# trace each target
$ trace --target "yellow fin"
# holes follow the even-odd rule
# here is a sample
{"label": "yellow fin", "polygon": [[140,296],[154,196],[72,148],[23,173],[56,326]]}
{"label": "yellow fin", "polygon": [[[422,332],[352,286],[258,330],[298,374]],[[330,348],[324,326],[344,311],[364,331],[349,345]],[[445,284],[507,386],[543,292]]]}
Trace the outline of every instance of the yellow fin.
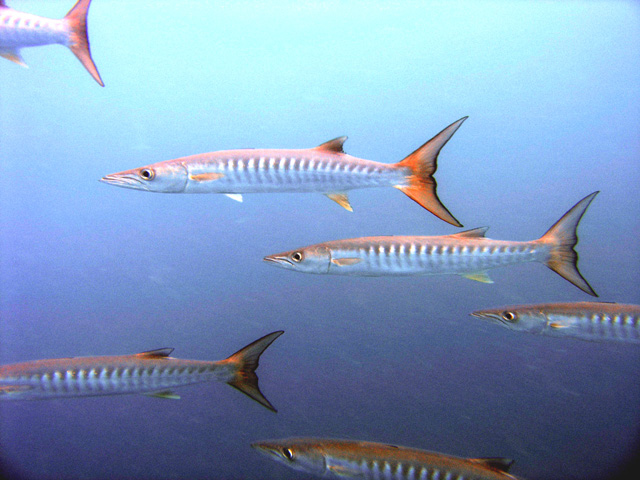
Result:
{"label": "yellow fin", "polygon": [[570,327],[569,325],[565,325],[560,323],[553,322],[549,324],[550,327],[556,329],[568,328]]}
{"label": "yellow fin", "polygon": [[346,193],[329,193],[325,195],[339,205],[351,212],[353,212],[353,210],[350,204],[348,197]]}
{"label": "yellow fin", "polygon": [[479,272],[475,272],[466,274],[460,274],[465,278],[483,283],[491,284],[494,283],[492,279],[489,276],[487,272],[483,271]]}
{"label": "yellow fin", "polygon": [[362,476],[362,472],[343,466],[333,465],[326,467],[335,475],[342,477],[358,477]]}
{"label": "yellow fin", "polygon": [[34,387],[27,385],[2,385],[4,386],[0,386],[0,395],[11,394],[30,390]]}
{"label": "yellow fin", "polygon": [[211,181],[219,179],[225,176],[224,175],[223,173],[219,173],[211,172],[209,173],[205,173],[192,175],[188,175],[191,180],[200,181]]}
{"label": "yellow fin", "polygon": [[18,49],[13,49],[11,50],[4,50],[0,51],[0,56],[21,66],[25,68],[28,68],[27,64],[24,61],[20,55]]}
{"label": "yellow fin", "polygon": [[338,266],[344,266],[353,265],[358,263],[363,259],[359,258],[353,258],[347,257],[349,258],[345,258],[333,259],[331,261],[332,263]]}
{"label": "yellow fin", "polygon": [[156,398],[165,399],[175,400],[179,400],[181,397],[178,395],[169,390],[165,390],[167,391],[153,392],[149,393],[145,393],[145,395]]}

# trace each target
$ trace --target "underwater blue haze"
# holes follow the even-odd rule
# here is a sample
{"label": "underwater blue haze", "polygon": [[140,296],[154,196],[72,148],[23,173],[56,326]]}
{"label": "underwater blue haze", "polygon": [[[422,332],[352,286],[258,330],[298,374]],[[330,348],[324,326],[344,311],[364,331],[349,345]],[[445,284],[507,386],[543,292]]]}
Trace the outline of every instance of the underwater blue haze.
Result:
{"label": "underwater blue haze", "polygon": [[[467,457],[504,456],[516,460],[510,473],[528,480],[605,479],[636,452],[640,436],[640,349],[638,345],[590,342],[517,333],[469,315],[471,311],[508,304],[589,300],[593,299],[539,263],[492,270],[493,285],[455,276],[376,278],[305,275],[272,267],[261,259],[266,255],[329,240],[374,235],[444,235],[462,231],[441,221],[391,187],[351,191],[352,214],[320,194],[246,194],[241,204],[221,195],[174,195],[125,190],[98,182],[107,174],[181,156],[233,148],[307,148],[346,134],[345,151],[360,158],[396,163],[455,120],[470,116],[440,153],[437,174],[439,198],[467,228],[490,226],[488,237],[509,240],[537,239],[567,210],[587,194],[600,190],[579,226],[579,269],[604,301],[640,304],[640,162],[640,5],[630,1],[445,1],[149,1],[93,0],[87,25],[93,58],[106,85],[101,89],[66,48],[53,45],[21,50],[29,70],[0,58],[0,365],[44,358],[132,353],[172,346],[176,357],[218,361],[274,329],[286,331],[263,355],[258,372],[261,390],[279,411],[274,413],[224,384],[212,382],[179,388],[179,402],[134,395],[0,403],[0,455],[7,472],[26,478],[59,479],[309,479],[252,451],[251,441],[292,436],[338,437],[392,443]],[[9,0],[13,9],[59,19],[72,7],[72,0]]]}

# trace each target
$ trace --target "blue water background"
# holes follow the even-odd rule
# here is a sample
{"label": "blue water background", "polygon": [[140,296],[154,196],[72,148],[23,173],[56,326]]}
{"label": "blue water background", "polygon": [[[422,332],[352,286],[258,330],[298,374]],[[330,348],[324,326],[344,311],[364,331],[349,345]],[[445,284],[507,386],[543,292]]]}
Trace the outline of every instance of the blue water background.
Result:
{"label": "blue water background", "polygon": [[[638,200],[640,136],[640,7],[635,2],[306,2],[140,1],[94,0],[88,17],[92,54],[107,87],[100,89],[66,48],[54,46],[22,50],[28,70],[0,60],[0,364],[67,356],[127,354],[171,345],[175,357],[220,360],[262,335],[281,328],[287,332],[263,354],[258,372],[262,391],[280,412],[275,415],[223,383],[181,387],[179,402],[132,395],[0,404],[0,448],[4,463],[29,478],[310,479],[257,454],[248,445],[258,439],[293,436],[330,436],[388,442],[463,456],[507,456],[516,460],[511,472],[528,479],[603,479],[638,448],[640,421],[640,349],[634,345],[594,343],[517,334],[467,315],[473,310],[508,304],[591,299],[539,263],[492,270],[493,286],[454,276],[399,278],[347,278],[296,274],[262,263],[262,256],[326,240],[381,234],[445,235],[460,231],[431,215],[394,188],[352,191],[353,214],[317,194],[254,194],[240,204],[220,195],[162,195],[122,189],[97,182],[102,175],[181,156],[229,148],[305,148],[347,134],[346,152],[362,158],[395,163],[460,116],[470,116],[442,152],[436,176],[441,200],[466,227],[490,226],[489,237],[519,241],[537,238],[573,204],[594,190],[601,190],[579,226],[580,270],[604,301],[640,303],[640,204]],[[72,6],[70,1],[15,0],[8,3],[18,10],[59,18]]]}

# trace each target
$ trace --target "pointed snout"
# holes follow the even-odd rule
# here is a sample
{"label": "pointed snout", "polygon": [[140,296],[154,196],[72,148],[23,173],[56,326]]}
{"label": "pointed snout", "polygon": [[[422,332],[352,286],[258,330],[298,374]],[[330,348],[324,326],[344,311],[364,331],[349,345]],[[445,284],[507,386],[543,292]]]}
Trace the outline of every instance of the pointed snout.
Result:
{"label": "pointed snout", "polygon": [[101,178],[100,181],[109,184],[126,188],[132,188],[139,189],[144,188],[142,181],[138,177],[137,173],[127,172],[121,172],[107,175]]}
{"label": "pointed snout", "polygon": [[251,447],[256,450],[262,454],[269,456],[279,457],[277,451],[278,447],[270,442],[266,441],[260,441],[251,443]]}
{"label": "pointed snout", "polygon": [[484,310],[476,311],[469,314],[474,317],[479,318],[501,324],[504,323],[502,317],[500,313]]}
{"label": "pointed snout", "polygon": [[272,263],[278,266],[285,268],[292,268],[294,267],[293,263],[289,260],[288,255],[284,254],[275,254],[273,255],[268,255],[263,258],[264,262]]}

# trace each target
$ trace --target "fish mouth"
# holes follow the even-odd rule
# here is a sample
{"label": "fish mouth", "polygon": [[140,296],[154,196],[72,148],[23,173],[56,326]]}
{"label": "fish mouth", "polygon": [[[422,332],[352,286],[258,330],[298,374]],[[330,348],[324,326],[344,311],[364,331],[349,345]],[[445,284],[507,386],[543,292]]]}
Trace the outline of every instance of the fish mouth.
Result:
{"label": "fish mouth", "polygon": [[132,174],[110,174],[101,178],[100,181],[109,184],[117,186],[126,188],[139,189],[147,189],[140,179],[136,176]]}
{"label": "fish mouth", "polygon": [[255,442],[251,443],[251,447],[256,450],[262,454],[279,459],[280,457],[279,453],[277,453],[277,449],[274,447],[261,442]]}
{"label": "fish mouth", "polygon": [[286,255],[277,254],[275,255],[268,255],[263,258],[263,261],[273,263],[284,268],[294,268],[294,264],[290,261]]}
{"label": "fish mouth", "polygon": [[508,325],[504,320],[500,314],[492,313],[481,311],[477,311],[470,313],[470,316],[474,316],[474,317],[492,321],[494,323],[502,324],[504,325]]}

